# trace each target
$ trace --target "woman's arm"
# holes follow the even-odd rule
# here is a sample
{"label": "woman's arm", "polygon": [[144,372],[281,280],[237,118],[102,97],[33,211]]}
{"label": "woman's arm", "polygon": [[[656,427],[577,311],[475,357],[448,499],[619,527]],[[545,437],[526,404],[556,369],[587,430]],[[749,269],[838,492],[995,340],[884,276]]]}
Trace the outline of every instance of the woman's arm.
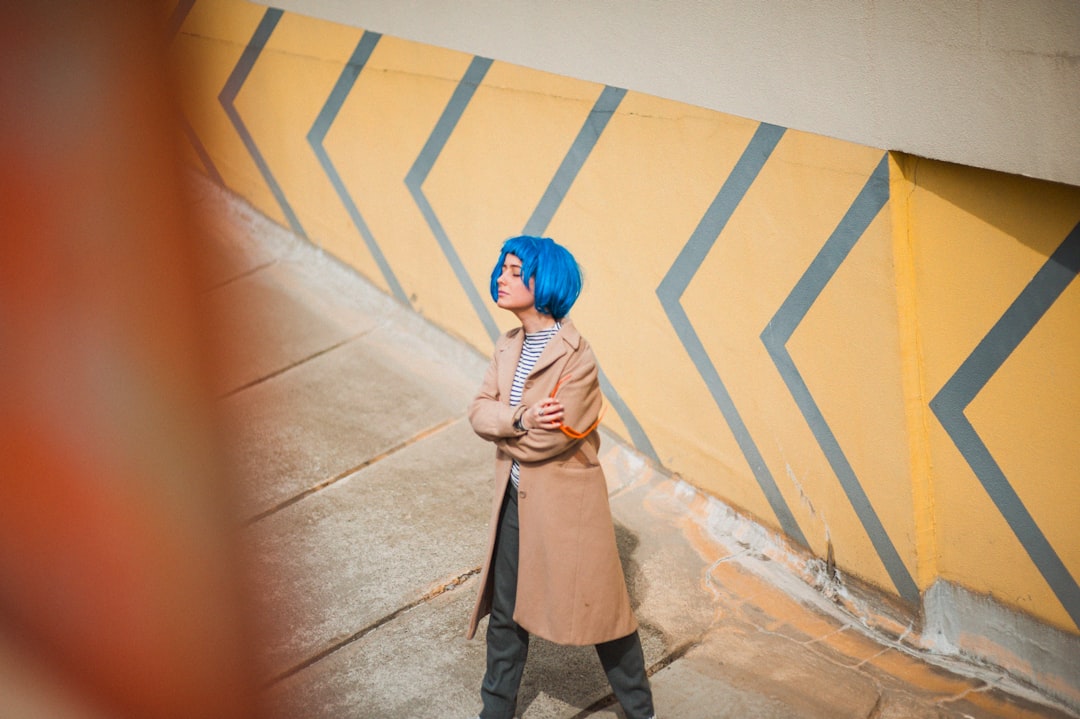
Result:
{"label": "woman's arm", "polygon": [[[556,396],[564,410],[562,424],[576,436],[569,435],[560,428],[534,428],[522,433],[515,432],[495,440],[497,445],[509,455],[520,462],[528,463],[542,461],[563,453],[581,441],[584,431],[594,426],[599,416],[602,404],[602,395],[599,388],[597,363],[591,350],[586,346],[577,350],[563,369]],[[510,417],[511,425],[514,417]]]}
{"label": "woman's arm", "polygon": [[498,374],[498,359],[501,354],[497,349],[488,367],[478,392],[470,404],[468,413],[470,424],[477,435],[486,440],[491,441],[522,435],[526,431],[515,429],[515,422],[527,408],[524,404],[514,408],[500,399],[497,382]]}

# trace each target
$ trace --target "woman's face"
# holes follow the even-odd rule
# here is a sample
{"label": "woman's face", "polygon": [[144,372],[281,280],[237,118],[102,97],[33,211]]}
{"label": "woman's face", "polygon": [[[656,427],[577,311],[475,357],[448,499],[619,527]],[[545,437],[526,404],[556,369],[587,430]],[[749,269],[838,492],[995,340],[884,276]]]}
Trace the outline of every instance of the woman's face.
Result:
{"label": "woman's face", "polygon": [[526,286],[522,280],[521,273],[521,260],[513,254],[506,254],[500,275],[497,281],[497,306],[512,311],[529,310],[536,304],[531,281],[530,286]]}

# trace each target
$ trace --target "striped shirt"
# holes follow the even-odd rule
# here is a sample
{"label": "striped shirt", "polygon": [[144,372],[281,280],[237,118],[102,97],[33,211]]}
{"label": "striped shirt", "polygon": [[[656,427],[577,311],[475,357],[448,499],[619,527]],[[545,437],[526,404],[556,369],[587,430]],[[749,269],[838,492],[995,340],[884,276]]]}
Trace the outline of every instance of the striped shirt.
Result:
{"label": "striped shirt", "polygon": [[[510,406],[515,407],[520,404],[525,381],[548,343],[560,330],[561,324],[557,322],[553,327],[530,334],[526,334],[509,395]],[[510,480],[516,489],[519,485],[520,468],[517,461],[513,460],[510,473]]]}

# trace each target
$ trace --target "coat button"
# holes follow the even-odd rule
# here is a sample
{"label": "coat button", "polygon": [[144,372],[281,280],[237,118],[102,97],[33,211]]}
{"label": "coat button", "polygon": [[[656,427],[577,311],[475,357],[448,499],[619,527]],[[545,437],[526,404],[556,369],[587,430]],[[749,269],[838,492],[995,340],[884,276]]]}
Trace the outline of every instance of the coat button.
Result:
{"label": "coat button", "polygon": [[533,383],[532,381],[526,381],[524,385],[525,388],[527,389],[532,387]]}
{"label": "coat button", "polygon": [[523,499],[527,496],[525,490],[519,490],[519,499]]}

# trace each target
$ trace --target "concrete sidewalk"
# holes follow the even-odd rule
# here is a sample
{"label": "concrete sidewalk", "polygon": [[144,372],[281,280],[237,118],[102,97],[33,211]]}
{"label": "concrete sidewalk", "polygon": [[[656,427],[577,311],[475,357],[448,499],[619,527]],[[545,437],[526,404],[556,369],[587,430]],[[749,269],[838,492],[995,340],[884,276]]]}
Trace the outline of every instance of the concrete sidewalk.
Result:
{"label": "concrete sidewalk", "polygon": [[[250,541],[259,559],[261,609],[276,619],[266,648],[271,715],[286,718],[466,719],[477,714],[484,663],[483,637],[467,642],[463,635],[475,595],[491,506],[493,449],[472,433],[464,413],[488,359],[434,327],[311,245],[278,227],[226,192],[196,177],[194,202],[216,219],[205,228],[215,244],[214,275],[206,296],[229,318],[225,328],[243,350],[218,388],[230,418]],[[859,603],[819,565],[795,554],[782,540],[660,471],[605,431],[602,458],[607,471],[618,538],[661,719],[773,718],[1074,717],[995,670],[918,653],[904,640],[910,629],[880,608]],[[533,640],[518,710],[525,719],[620,717],[593,649],[558,646]]]}

